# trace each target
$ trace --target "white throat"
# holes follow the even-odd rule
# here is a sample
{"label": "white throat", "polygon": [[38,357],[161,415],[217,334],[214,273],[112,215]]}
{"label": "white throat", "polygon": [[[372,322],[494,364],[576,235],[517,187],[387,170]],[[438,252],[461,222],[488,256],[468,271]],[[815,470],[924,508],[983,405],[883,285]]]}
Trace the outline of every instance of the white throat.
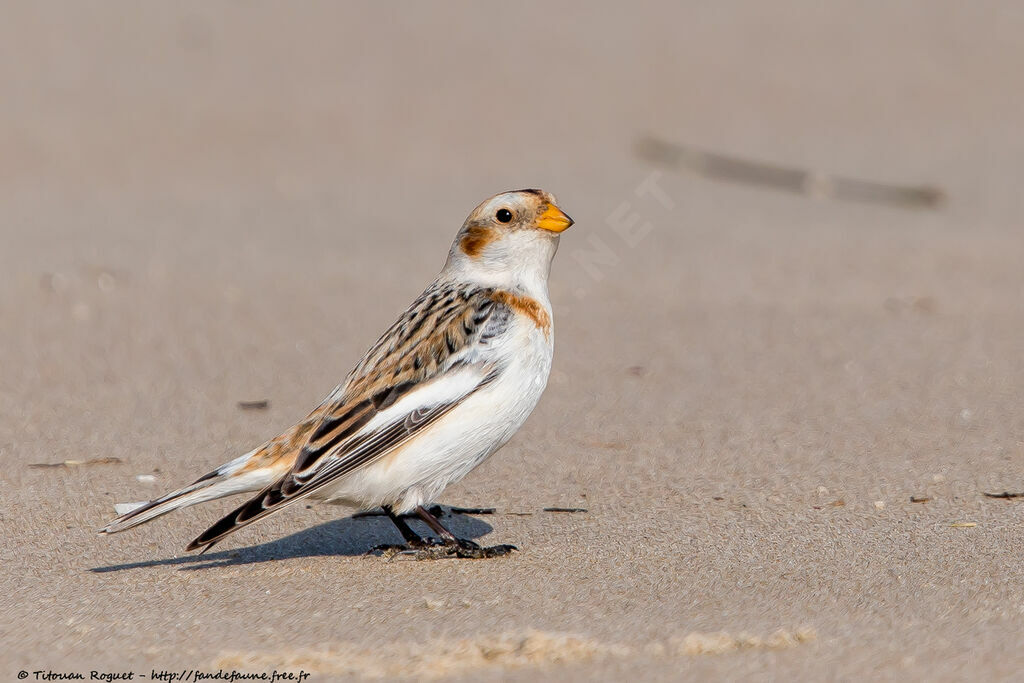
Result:
{"label": "white throat", "polygon": [[547,284],[552,260],[558,247],[559,240],[557,235],[547,235],[532,231],[517,231],[503,236],[491,243],[478,255],[470,256],[463,252],[457,238],[451,249],[441,277],[522,293],[546,302],[548,298]]}

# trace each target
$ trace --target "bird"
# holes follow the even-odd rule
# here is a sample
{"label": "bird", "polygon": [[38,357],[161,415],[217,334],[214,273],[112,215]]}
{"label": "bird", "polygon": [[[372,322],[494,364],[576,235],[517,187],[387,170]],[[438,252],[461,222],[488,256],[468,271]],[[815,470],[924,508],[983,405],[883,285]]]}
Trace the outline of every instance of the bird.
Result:
{"label": "bird", "polygon": [[[526,189],[496,194],[476,207],[458,231],[440,273],[368,350],[343,381],[307,416],[279,435],[184,486],[122,514],[100,530],[100,534],[118,533],[185,507],[243,493],[256,494],[196,537],[185,549],[206,551],[237,530],[302,500],[338,503],[368,511],[381,507],[400,532],[405,544],[376,546],[375,550],[413,554],[419,559],[451,557],[476,559],[506,555],[518,548],[507,544],[486,547],[454,535],[428,508],[448,486],[460,480],[511,439],[536,406],[546,386],[552,363],[555,334],[547,281],[561,234],[575,222],[559,208],[553,195],[540,189]],[[404,519],[415,514],[438,536],[421,537]]]}

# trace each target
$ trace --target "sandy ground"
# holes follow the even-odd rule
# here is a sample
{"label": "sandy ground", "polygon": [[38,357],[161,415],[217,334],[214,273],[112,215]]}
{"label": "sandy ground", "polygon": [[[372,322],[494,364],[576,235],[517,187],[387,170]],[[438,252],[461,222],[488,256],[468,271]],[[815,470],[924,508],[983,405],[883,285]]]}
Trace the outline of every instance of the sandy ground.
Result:
{"label": "sandy ground", "polygon": [[[1020,236],[1024,174],[1024,11],[1010,3],[859,3],[825,10],[814,2],[718,3],[597,10],[588,5],[376,9],[333,4],[124,2],[8,5],[0,26],[0,465],[0,678],[15,681],[17,671],[312,671],[319,677],[452,677],[467,680],[1009,678],[1024,668],[1024,502],[982,494],[1024,491],[1024,239]],[[457,227],[478,200],[523,185],[551,189],[578,223],[563,239],[551,282],[557,329],[556,367],[539,409],[509,446],[443,497],[447,505],[494,506],[494,515],[450,518],[460,532],[522,549],[512,558],[489,561],[389,562],[362,553],[399,537],[381,518],[351,519],[343,507],[294,508],[245,530],[203,557],[182,553],[184,544],[234,503],[221,500],[110,538],[95,535],[117,502],[146,499],[191,479],[290,425],[318,402],[439,268]],[[820,200],[667,172],[657,177],[632,147],[646,134],[741,156],[890,182],[936,184],[949,194],[941,210],[913,210]],[[99,458],[119,462],[52,468],[30,465]],[[267,410],[240,410],[238,400],[269,399]],[[543,512],[550,506],[585,507],[584,513]],[[641,191],[654,181],[665,197]]]}

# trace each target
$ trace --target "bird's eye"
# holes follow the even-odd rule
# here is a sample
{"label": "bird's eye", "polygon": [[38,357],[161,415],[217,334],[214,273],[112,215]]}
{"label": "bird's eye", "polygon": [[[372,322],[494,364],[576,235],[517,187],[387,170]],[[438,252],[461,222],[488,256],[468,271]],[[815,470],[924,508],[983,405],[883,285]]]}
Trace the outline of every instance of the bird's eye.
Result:
{"label": "bird's eye", "polygon": [[501,223],[509,223],[512,219],[512,213],[508,209],[502,208],[497,211],[496,215],[496,219]]}

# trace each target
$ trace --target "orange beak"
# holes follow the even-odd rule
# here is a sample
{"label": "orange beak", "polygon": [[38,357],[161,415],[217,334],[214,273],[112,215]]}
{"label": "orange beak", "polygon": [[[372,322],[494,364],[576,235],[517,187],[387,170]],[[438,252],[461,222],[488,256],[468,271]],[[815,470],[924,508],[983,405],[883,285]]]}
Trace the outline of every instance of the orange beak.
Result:
{"label": "orange beak", "polygon": [[574,221],[560,209],[552,203],[547,208],[537,219],[537,226],[542,229],[557,233],[561,232],[573,225]]}

